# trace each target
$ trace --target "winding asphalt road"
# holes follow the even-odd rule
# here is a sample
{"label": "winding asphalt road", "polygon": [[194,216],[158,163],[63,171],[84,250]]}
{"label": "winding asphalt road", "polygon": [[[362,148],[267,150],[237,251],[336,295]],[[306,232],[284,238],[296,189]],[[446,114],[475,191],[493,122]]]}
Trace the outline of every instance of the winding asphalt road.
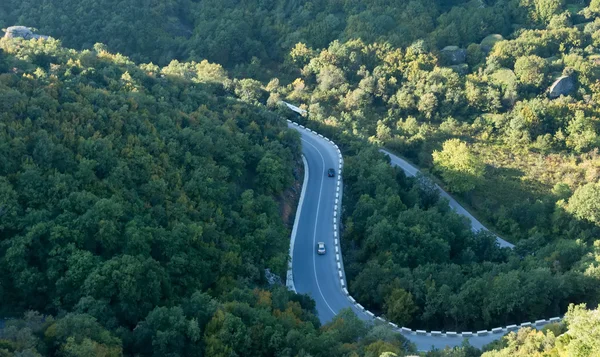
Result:
{"label": "winding asphalt road", "polygon": [[[337,179],[328,177],[326,172],[330,168],[335,168],[337,177],[338,157],[337,152],[331,143],[316,135],[307,131],[291,125],[301,133],[303,152],[307,164],[308,180],[302,201],[298,208],[297,227],[292,256],[292,268],[295,290],[299,293],[309,294],[315,301],[319,318],[323,322],[329,322],[341,310],[349,307],[353,309],[358,316],[366,320],[370,318],[351,303],[341,290],[340,282],[335,255],[334,240],[333,208],[336,200],[337,184]],[[326,247],[326,254],[318,255],[316,251],[317,242],[324,242]],[[340,186],[338,197],[339,206],[341,207],[342,187]]]}
{"label": "winding asphalt road", "polygon": [[[305,158],[306,183],[304,192],[299,205],[292,240],[292,266],[291,270],[293,283],[296,292],[309,295],[315,300],[318,316],[322,323],[327,323],[344,308],[351,308],[361,320],[373,321],[373,317],[357,307],[343,291],[337,266],[334,239],[334,230],[338,228],[333,225],[334,212],[333,208],[337,197],[340,208],[343,186],[337,191],[337,178],[327,177],[327,170],[334,167],[337,171],[339,157],[332,143],[314,133],[292,124],[288,124],[290,128],[297,130],[301,135],[303,154]],[[416,344],[417,348],[422,351],[449,346],[460,346],[464,338],[468,338],[471,344],[476,347],[481,347],[501,337],[502,333],[494,334],[490,333],[483,336],[475,334],[471,337],[455,337],[444,335],[420,334],[399,330],[403,335]],[[474,230],[485,229],[481,224],[439,187],[442,196],[449,200],[451,207],[468,217],[472,224]],[[414,176],[418,171],[415,167],[398,157],[382,150],[389,155],[393,164],[400,167],[410,176]],[[316,244],[321,241],[325,242],[327,250],[326,255],[317,255]],[[503,246],[513,246],[509,243],[499,238],[498,243]],[[340,264],[344,267],[340,253]]]}

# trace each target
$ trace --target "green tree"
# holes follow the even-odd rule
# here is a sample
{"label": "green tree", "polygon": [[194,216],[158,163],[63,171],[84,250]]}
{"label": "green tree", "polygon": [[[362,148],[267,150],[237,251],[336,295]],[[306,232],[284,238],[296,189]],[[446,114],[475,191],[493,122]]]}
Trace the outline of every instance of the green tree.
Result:
{"label": "green tree", "polygon": [[526,85],[532,86],[536,88],[540,87],[544,83],[547,70],[547,66],[545,60],[538,56],[534,55],[522,56],[517,59],[514,66],[514,72],[520,82]]}
{"label": "green tree", "polygon": [[204,337],[206,346],[206,355],[218,357],[225,357],[233,355],[242,355],[251,348],[251,340],[248,334],[247,328],[240,318],[229,313],[219,310],[208,324],[206,330]]}
{"label": "green tree", "polygon": [[81,357],[86,356],[86,353],[92,352],[97,353],[101,356],[111,357],[122,356],[121,340],[102,327],[93,317],[85,314],[69,314],[63,318],[56,321],[45,330],[44,335],[52,349],[66,356]]}
{"label": "green tree", "polygon": [[473,43],[468,46],[466,50],[467,52],[467,62],[469,66],[474,67],[478,65],[483,62],[485,58],[485,53],[481,50],[481,46]]}
{"label": "green tree", "polygon": [[465,192],[474,189],[484,174],[484,164],[472,153],[467,144],[457,139],[451,139],[444,142],[442,151],[434,151],[433,155],[434,169],[441,174],[444,181],[452,192]]}
{"label": "green tree", "polygon": [[300,68],[304,67],[310,60],[313,55],[313,50],[306,46],[306,44],[299,42],[294,46],[290,52],[290,57],[296,66]]}
{"label": "green tree", "polygon": [[0,73],[7,71],[8,67],[8,66],[4,52],[1,48],[0,51]]}
{"label": "green tree", "polygon": [[565,315],[565,322],[568,326],[568,331],[557,338],[557,348],[559,352],[559,356],[590,357],[600,354],[600,312],[598,309],[590,310],[586,310],[586,305],[570,305],[568,311]]}
{"label": "green tree", "polygon": [[534,5],[535,9],[534,18],[537,21],[543,23],[548,23],[553,15],[557,14],[563,8],[564,4],[564,0],[533,0]]}
{"label": "green tree", "polygon": [[506,337],[503,339],[507,342],[504,342],[509,346],[499,351],[495,351],[485,352],[482,357],[527,357],[531,356],[538,357],[549,357],[553,356],[553,346],[555,343],[555,337],[552,332],[544,333],[544,332],[529,328],[521,329],[517,333],[512,332]]}
{"label": "green tree", "polygon": [[413,314],[418,310],[414,303],[412,294],[400,288],[396,288],[386,298],[384,307],[386,312],[386,316],[392,321],[396,322],[398,324],[405,326],[409,325],[412,322]]}
{"label": "green tree", "polygon": [[527,356],[546,357],[565,357],[569,356],[580,357],[589,357],[598,355],[600,351],[600,337],[599,333],[600,317],[598,310],[586,310],[585,305],[575,305],[571,304],[564,320],[567,328],[566,332],[556,337],[554,331],[562,332],[563,328],[550,325],[541,331],[529,328],[522,329],[517,332],[512,332],[503,338],[499,347],[484,353],[481,357],[523,357]]}
{"label": "green tree", "polygon": [[97,299],[110,299],[122,322],[135,323],[140,320],[169,293],[167,277],[162,267],[154,259],[123,255],[110,259],[99,266],[88,276],[83,285],[84,291],[89,295]]}
{"label": "green tree", "polygon": [[267,155],[260,160],[256,168],[258,181],[259,185],[264,188],[266,192],[276,194],[281,193],[288,182],[288,178],[280,159],[272,155]]}
{"label": "green tree", "polygon": [[202,347],[199,343],[202,336],[200,328],[196,319],[187,320],[181,307],[157,307],[150,312],[143,322],[139,323],[134,330],[134,337],[136,341],[136,345],[135,350],[145,355],[151,356],[202,356]]}
{"label": "green tree", "polygon": [[234,82],[234,91],[237,96],[242,100],[248,103],[256,103],[263,101],[266,93],[263,88],[261,82],[251,79],[243,79]]}
{"label": "green tree", "polygon": [[426,93],[420,97],[418,104],[418,109],[427,119],[431,119],[434,117],[438,104],[438,100],[434,93]]}
{"label": "green tree", "polygon": [[344,72],[338,68],[332,65],[327,65],[319,71],[317,76],[317,80],[319,84],[319,90],[326,92],[335,89],[339,90],[345,83],[346,85],[346,80],[344,76]]}
{"label": "green tree", "polygon": [[567,210],[569,212],[579,219],[588,221],[598,225],[600,224],[600,184],[596,183],[589,183],[579,187],[578,187],[568,201]]}
{"label": "green tree", "polygon": [[595,129],[595,122],[592,118],[586,117],[584,111],[577,111],[574,118],[569,123],[567,129],[568,136],[566,142],[567,146],[573,149],[577,152],[582,152],[592,147],[597,146],[599,139]]}
{"label": "green tree", "polygon": [[324,327],[325,334],[334,337],[334,340],[343,343],[349,343],[356,340],[359,336],[363,336],[367,332],[367,328],[364,322],[358,318],[350,308],[348,308],[341,311],[336,315],[331,323]]}

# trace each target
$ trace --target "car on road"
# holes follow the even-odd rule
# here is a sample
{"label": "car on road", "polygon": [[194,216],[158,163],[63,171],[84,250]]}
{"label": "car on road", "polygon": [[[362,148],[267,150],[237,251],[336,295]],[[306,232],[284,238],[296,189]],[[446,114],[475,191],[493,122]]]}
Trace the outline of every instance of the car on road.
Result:
{"label": "car on road", "polygon": [[329,168],[328,173],[328,177],[334,177],[335,175],[335,170],[333,168]]}
{"label": "car on road", "polygon": [[320,256],[321,255],[325,254],[326,250],[325,247],[325,243],[323,242],[318,242],[317,245],[317,252]]}

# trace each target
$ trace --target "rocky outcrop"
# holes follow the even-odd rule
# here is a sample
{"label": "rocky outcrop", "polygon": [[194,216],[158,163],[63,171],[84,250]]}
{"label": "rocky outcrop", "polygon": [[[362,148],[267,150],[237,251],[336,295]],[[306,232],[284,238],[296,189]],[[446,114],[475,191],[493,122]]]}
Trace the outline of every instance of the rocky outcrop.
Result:
{"label": "rocky outcrop", "polygon": [[556,98],[562,95],[567,95],[572,92],[575,88],[575,82],[573,78],[569,76],[561,76],[553,83],[549,89],[549,98]]}
{"label": "rocky outcrop", "polygon": [[464,63],[466,60],[466,50],[455,46],[447,46],[441,50],[441,54],[445,61],[449,64],[455,65]]}
{"label": "rocky outcrop", "polygon": [[30,28],[23,26],[14,26],[6,28],[4,38],[22,38],[27,40],[43,38],[44,39],[48,38],[48,36],[41,35],[35,34],[33,32]]}

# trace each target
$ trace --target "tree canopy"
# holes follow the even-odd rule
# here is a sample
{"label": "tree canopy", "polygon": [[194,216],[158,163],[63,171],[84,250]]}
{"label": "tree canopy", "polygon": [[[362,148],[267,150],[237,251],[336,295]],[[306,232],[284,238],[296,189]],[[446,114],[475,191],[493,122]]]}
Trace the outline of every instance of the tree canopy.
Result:
{"label": "tree canopy", "polygon": [[529,328],[520,330],[516,333],[512,332],[499,343],[495,350],[483,353],[482,357],[519,357],[523,356],[548,357],[590,357],[600,354],[600,316],[598,310],[586,310],[585,305],[571,305],[565,316],[564,326],[549,326],[540,331]]}
{"label": "tree canopy", "polygon": [[457,139],[451,139],[444,142],[442,151],[433,151],[432,156],[435,169],[439,171],[445,183],[447,183],[449,190],[453,192],[465,192],[475,188],[479,180],[483,177],[484,171],[483,163],[472,153],[465,143]]}
{"label": "tree canopy", "polygon": [[344,356],[350,351],[363,357],[382,343],[386,345],[379,350],[412,351],[413,347],[397,334],[384,340],[369,336],[374,331],[350,312],[343,313],[329,325],[321,328],[312,299],[288,291],[284,286],[267,284],[266,268],[281,278],[286,274],[290,232],[280,214],[284,192],[291,187],[300,156],[299,134],[288,129],[284,120],[250,100],[217,64],[174,61],[162,68],[152,64],[135,65],[128,58],[107,52],[103,45],[82,52],[66,49],[56,40],[27,41],[20,39],[1,39],[2,59],[7,65],[0,77],[0,313],[17,319],[3,321],[0,330],[0,356],[234,356],[311,355]]}
{"label": "tree canopy", "polygon": [[[293,101],[309,112],[300,122],[336,140],[345,156],[341,241],[350,292],[361,304],[395,322],[422,329],[469,331],[566,314],[568,327],[552,327],[547,332],[521,331],[497,345],[499,355],[595,355],[594,312],[568,307],[570,303],[599,304],[600,252],[598,207],[600,88],[600,6],[598,1],[544,0],[436,1],[250,1],[182,0],[144,2],[103,0],[68,1],[8,0],[0,2],[0,28],[16,24],[31,26],[56,39],[26,41],[21,39],[0,39],[0,291],[0,315],[17,317],[0,330],[0,355],[113,356],[125,355],[220,356],[375,356],[414,353],[412,346],[385,327],[365,325],[347,310],[326,326],[320,326],[312,300],[268,283],[266,270],[284,278],[289,245],[287,221],[293,208],[301,165],[299,134],[286,129],[279,100]],[[434,184],[438,179],[488,227],[517,245],[514,250],[499,249],[492,234],[476,232],[442,200]],[[411,179],[392,167],[376,147],[382,145],[419,165],[425,174]],[[478,350],[467,346],[430,352],[429,356],[478,356]]]}

